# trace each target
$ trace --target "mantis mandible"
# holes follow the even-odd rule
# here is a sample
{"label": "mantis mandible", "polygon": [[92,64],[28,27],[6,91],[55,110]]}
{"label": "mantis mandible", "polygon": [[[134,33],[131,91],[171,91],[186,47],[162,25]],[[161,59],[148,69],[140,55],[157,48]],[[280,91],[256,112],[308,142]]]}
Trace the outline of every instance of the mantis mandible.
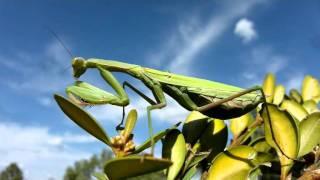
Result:
{"label": "mantis mandible", "polygon": [[[75,102],[79,104],[95,105],[98,104],[110,104],[124,107],[129,104],[129,99],[127,94],[124,90],[127,86],[151,104],[147,107],[148,125],[151,138],[153,133],[152,127],[151,111],[155,109],[160,109],[166,106],[166,101],[165,94],[169,95],[183,107],[188,110],[196,110],[212,118],[227,119],[241,116],[255,108],[259,103],[264,102],[265,98],[261,86],[256,86],[249,89],[245,89],[221,83],[198,78],[180,75],[144,67],[138,65],[130,64],[112,60],[95,59],[93,58],[85,60],[85,58],[77,57],[72,59],[73,76],[78,79],[89,68],[93,68],[98,69],[103,79],[115,90],[116,94],[112,94],[106,91],[82,81],[76,81],[75,84],[66,88],[67,95]],[[126,81],[122,84],[113,76],[111,72],[122,72],[140,80],[152,91],[155,101],[148,97],[142,92]],[[120,129],[122,122],[116,128]],[[153,147],[151,151],[153,155]]]}

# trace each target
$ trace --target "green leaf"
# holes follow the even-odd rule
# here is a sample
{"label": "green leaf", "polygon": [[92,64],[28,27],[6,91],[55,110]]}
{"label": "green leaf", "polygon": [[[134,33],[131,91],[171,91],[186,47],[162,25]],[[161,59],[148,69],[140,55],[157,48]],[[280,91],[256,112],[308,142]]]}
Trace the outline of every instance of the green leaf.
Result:
{"label": "green leaf", "polygon": [[[154,142],[155,143],[162,138],[168,133],[172,130],[177,128],[180,124],[180,122],[176,124],[170,128],[167,129],[159,132],[153,136]],[[136,154],[141,152],[150,147],[151,147],[151,138],[148,139],[143,143],[137,147],[133,153]]]}
{"label": "green leaf", "polygon": [[320,95],[319,88],[319,84],[318,80],[313,77],[309,75],[306,75],[304,79],[302,85],[302,93],[303,101],[306,101],[314,98]]}
{"label": "green leaf", "polygon": [[211,162],[214,157],[219,153],[223,151],[226,146],[228,139],[228,130],[224,120],[214,119],[209,122],[207,126],[200,139],[200,151],[203,152],[207,152],[209,151],[210,153],[207,158],[208,162]]}
{"label": "green leaf", "polygon": [[300,130],[300,148],[298,157],[300,157],[312,151],[312,150],[316,145],[320,143],[320,112],[315,112],[307,117],[306,119],[301,122],[299,126]]}
{"label": "green leaf", "polygon": [[319,112],[319,110],[317,104],[314,100],[308,100],[303,102],[303,106],[309,114],[310,114],[314,112]]}
{"label": "green leaf", "polygon": [[252,147],[246,146],[241,146],[243,145],[232,148],[226,151],[219,153],[213,161],[211,166],[208,172],[208,180],[222,180],[229,179],[246,180],[251,170],[255,169],[255,165],[251,161],[256,157],[257,153]]}
{"label": "green leaf", "polygon": [[192,111],[187,117],[183,125],[182,132],[185,138],[186,142],[186,143],[191,144],[191,146],[199,139],[203,131],[207,126],[208,121],[210,118],[197,111]]}
{"label": "green leaf", "polygon": [[289,93],[291,99],[295,100],[296,102],[300,104],[301,102],[302,104],[302,97],[297,89],[291,89]]}
{"label": "green leaf", "polygon": [[169,168],[167,171],[167,179],[169,180],[173,180],[176,178],[184,164],[187,151],[186,147],[186,143],[182,133],[180,133],[180,131],[176,129],[174,129],[167,134],[163,142],[162,151],[162,157],[166,159],[170,159],[173,163]]}
{"label": "green leaf", "polygon": [[190,163],[187,168],[189,168],[195,165],[196,165],[203,160],[208,157],[209,153],[201,153],[199,154],[195,154],[194,157]]}
{"label": "green leaf", "polygon": [[59,95],[55,94],[54,97],[56,101],[61,109],[69,118],[83,129],[87,131],[90,134],[106,144],[110,146],[111,146],[110,140],[107,134],[103,129],[101,126],[93,117],[80,107],[71,101]]}
{"label": "green leaf", "polygon": [[98,180],[109,180],[107,176],[103,173],[96,172],[92,174],[94,175],[93,176]]}
{"label": "green leaf", "polygon": [[285,94],[285,87],[282,85],[277,85],[275,88],[273,102],[273,104],[279,105],[283,101]]}
{"label": "green leaf", "polygon": [[172,163],[170,160],[154,158],[155,157],[132,155],[134,156],[128,156],[114,159],[106,162],[104,166],[104,171],[108,178],[113,180],[114,179],[122,179],[126,178],[133,177],[149,173],[154,172],[168,168]]}
{"label": "green leaf", "polygon": [[[288,112],[280,110],[276,105],[270,104],[263,104],[262,115],[264,121],[265,131],[265,136],[267,143],[278,151],[293,159],[295,159],[297,156],[299,148],[299,138],[298,129],[296,124],[292,116]],[[269,112],[270,120],[267,113]]]}
{"label": "green leaf", "polygon": [[134,109],[132,109],[128,114],[125,125],[124,131],[124,135],[125,137],[129,137],[131,134],[135,126],[137,119],[137,111]]}
{"label": "green leaf", "polygon": [[283,100],[282,105],[281,103],[281,108],[285,109],[288,112],[295,118],[299,121],[302,121],[308,114],[308,113],[301,104],[300,104],[293,100]]}
{"label": "green leaf", "polygon": [[191,180],[193,176],[197,173],[197,168],[195,164],[194,166],[193,166],[189,169],[188,170],[185,175],[184,175],[182,180]]}
{"label": "green leaf", "polygon": [[256,151],[261,152],[268,152],[271,148],[271,146],[266,142],[265,137],[261,137],[259,138],[258,138],[252,141],[249,145],[249,146],[253,147]]}
{"label": "green leaf", "polygon": [[270,103],[273,101],[275,86],[275,77],[272,73],[268,73],[265,77],[263,84],[263,90],[265,94],[266,98],[266,100],[269,104]]}
{"label": "green leaf", "polygon": [[230,129],[233,135],[233,137],[237,137],[248,127],[249,123],[253,121],[253,117],[252,117],[251,113],[248,113],[244,115],[237,118],[235,118],[231,119],[230,124]]}

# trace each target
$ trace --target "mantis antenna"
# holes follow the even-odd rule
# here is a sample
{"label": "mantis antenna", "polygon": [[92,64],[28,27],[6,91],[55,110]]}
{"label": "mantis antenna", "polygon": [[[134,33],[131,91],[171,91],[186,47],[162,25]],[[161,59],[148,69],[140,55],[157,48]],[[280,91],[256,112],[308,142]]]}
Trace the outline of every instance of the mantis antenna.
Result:
{"label": "mantis antenna", "polygon": [[59,41],[59,42],[62,46],[67,52],[70,56],[72,59],[74,57],[70,50],[69,50],[65,44],[60,38],[57,34],[58,33],[56,33],[51,29],[48,27],[45,28]]}
{"label": "mantis antenna", "polygon": [[[57,34],[57,33],[47,26],[43,27],[56,38],[55,39],[59,42],[59,43],[66,51],[66,52],[70,55],[71,59],[75,57],[73,55],[69,48],[67,48],[67,46],[65,44]],[[62,70],[62,74],[63,73],[72,67],[71,66],[70,64],[69,66],[68,66]]]}

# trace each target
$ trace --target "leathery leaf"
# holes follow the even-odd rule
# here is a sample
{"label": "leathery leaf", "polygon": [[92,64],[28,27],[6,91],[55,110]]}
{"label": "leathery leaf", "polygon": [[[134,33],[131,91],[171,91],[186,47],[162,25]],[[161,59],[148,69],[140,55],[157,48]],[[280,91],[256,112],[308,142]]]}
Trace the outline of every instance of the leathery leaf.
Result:
{"label": "leathery leaf", "polygon": [[192,111],[187,117],[184,123],[183,122],[182,132],[184,137],[186,141],[186,143],[193,145],[200,137],[200,134],[201,136],[203,130],[207,127],[208,121],[210,119],[209,117],[204,115],[198,111]]}
{"label": "leathery leaf", "polygon": [[125,137],[129,137],[133,130],[135,126],[137,119],[137,111],[134,109],[130,111],[127,117],[124,131],[124,135]]}
{"label": "leathery leaf", "polygon": [[279,105],[283,100],[285,95],[285,87],[282,85],[277,85],[275,88],[273,102],[273,104]]}
{"label": "leathery leaf", "polygon": [[[293,118],[287,111],[283,111],[279,109],[276,105],[270,104],[263,104],[262,115],[264,122],[265,132],[265,136],[267,143],[278,151],[287,156],[293,159],[297,158],[299,147],[299,138],[298,129],[296,124]],[[269,112],[270,120],[267,113]],[[268,111],[267,110],[268,107]]]}
{"label": "leathery leaf", "polygon": [[110,140],[107,134],[99,123],[88,113],[80,107],[71,101],[59,95],[55,94],[54,97],[56,101],[61,109],[69,118],[83,129],[87,131],[90,134],[106,144],[110,146],[111,145]]}
{"label": "leathery leaf", "polygon": [[228,130],[225,121],[217,119],[213,119],[208,123],[207,127],[203,133],[200,138],[200,151],[203,152],[207,152],[209,151],[210,153],[206,159],[210,162],[217,154],[223,151],[226,146],[228,139]]}
{"label": "leathery leaf", "polygon": [[251,114],[249,113],[246,114],[237,118],[235,118],[231,119],[230,126],[231,131],[234,137],[237,137],[248,127],[249,123],[253,121],[253,118]]}
{"label": "leathery leaf", "polygon": [[230,180],[234,179],[241,180],[245,180],[247,179],[250,172],[250,171],[254,169],[256,165],[252,162],[255,158],[257,155],[257,153],[252,147],[246,146],[241,145],[227,150],[218,154],[214,160],[213,159],[212,164],[208,172],[208,180]]}
{"label": "leathery leaf", "polygon": [[197,111],[192,111],[187,117],[183,125],[182,132],[185,138],[186,142],[187,143],[192,145],[198,140],[201,135],[203,131],[207,126],[208,121],[210,118]]}
{"label": "leathery leaf", "polygon": [[184,164],[187,151],[186,147],[186,143],[183,135],[179,130],[175,129],[174,129],[167,134],[163,142],[162,153],[162,157],[166,159],[169,159],[174,163],[168,168],[167,173],[167,178],[168,180],[172,180],[176,179],[176,178]]}
{"label": "leathery leaf", "polygon": [[313,77],[309,75],[306,75],[304,79],[302,85],[302,90],[301,88],[303,101],[306,101],[314,98],[320,95],[319,88],[319,84],[318,80]]}
{"label": "leathery leaf", "polygon": [[299,124],[300,134],[300,142],[299,157],[300,157],[312,151],[312,150],[316,145],[320,143],[320,112],[315,112],[310,115]]}
{"label": "leathery leaf", "polygon": [[265,77],[263,84],[263,90],[266,96],[266,100],[269,104],[270,103],[273,101],[275,86],[275,77],[272,73],[268,73]]}
{"label": "leathery leaf", "polygon": [[[155,143],[162,138],[172,130],[177,128],[180,124],[180,122],[176,124],[170,128],[164,130],[159,132],[153,136],[153,137]],[[152,143],[151,145],[151,138],[147,139],[147,140],[137,147],[133,153],[135,154],[139,153],[148,148],[151,147]]]}
{"label": "leathery leaf", "polygon": [[104,172],[110,180],[111,179],[122,179],[141,175],[161,170],[168,168],[172,163],[170,160],[154,158],[155,157],[146,156],[142,156],[132,155],[134,156],[129,156],[118,158],[116,158],[106,162],[104,166]]}
{"label": "leathery leaf", "polygon": [[300,121],[302,121],[308,114],[308,113],[301,104],[300,104],[293,100],[283,100],[283,101],[280,107],[284,109],[288,112],[295,118]]}
{"label": "leathery leaf", "polygon": [[310,114],[314,112],[319,112],[319,110],[317,104],[314,100],[308,100],[303,102],[303,106],[308,113]]}

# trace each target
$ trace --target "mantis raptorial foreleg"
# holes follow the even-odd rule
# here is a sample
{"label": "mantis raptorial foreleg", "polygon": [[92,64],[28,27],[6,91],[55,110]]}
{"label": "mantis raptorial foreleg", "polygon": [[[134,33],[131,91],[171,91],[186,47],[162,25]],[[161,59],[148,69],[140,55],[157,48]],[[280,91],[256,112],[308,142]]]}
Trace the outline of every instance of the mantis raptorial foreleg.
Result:
{"label": "mantis raptorial foreleg", "polygon": [[[112,94],[101,89],[84,82],[80,81],[77,81],[74,85],[67,87],[66,91],[67,95],[80,104],[110,104],[120,106],[126,106],[129,104],[129,100],[128,96],[118,81],[112,74],[112,73],[98,66],[98,70],[99,70],[101,75],[106,82],[115,90],[117,95]],[[86,97],[86,100],[84,102],[74,97],[74,93],[75,94],[79,97]]]}

